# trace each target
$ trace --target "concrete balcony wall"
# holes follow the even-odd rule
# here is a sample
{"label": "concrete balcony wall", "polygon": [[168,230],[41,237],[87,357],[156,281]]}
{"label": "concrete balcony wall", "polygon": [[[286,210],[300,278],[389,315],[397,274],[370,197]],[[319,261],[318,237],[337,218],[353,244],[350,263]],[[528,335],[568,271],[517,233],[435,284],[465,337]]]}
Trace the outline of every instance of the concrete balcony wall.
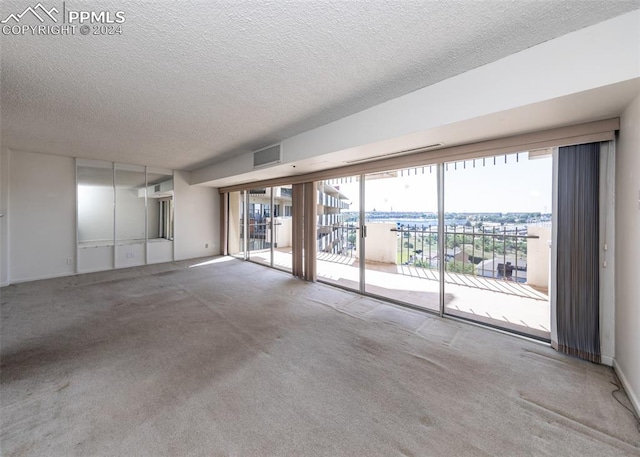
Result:
{"label": "concrete balcony wall", "polygon": [[537,236],[540,238],[527,238],[527,282],[529,285],[545,289],[549,288],[549,272],[550,250],[548,242],[551,240],[551,227],[541,227],[529,226],[527,233],[531,236]]}
{"label": "concrete balcony wall", "polygon": [[397,232],[391,230],[396,228],[396,224],[392,223],[371,223],[366,225],[367,229],[365,256],[365,260],[372,262],[396,264],[397,260]]}
{"label": "concrete balcony wall", "polygon": [[278,248],[289,247],[292,245],[292,218],[285,218],[279,217],[274,219],[274,224],[276,224],[275,231],[275,242]]}

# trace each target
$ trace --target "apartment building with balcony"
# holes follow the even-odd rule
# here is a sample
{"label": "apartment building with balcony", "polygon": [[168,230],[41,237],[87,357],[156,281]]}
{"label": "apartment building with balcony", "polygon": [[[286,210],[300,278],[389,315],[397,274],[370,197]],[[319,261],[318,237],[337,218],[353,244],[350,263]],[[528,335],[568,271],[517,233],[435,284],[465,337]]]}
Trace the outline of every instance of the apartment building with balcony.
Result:
{"label": "apartment building with balcony", "polygon": [[339,188],[326,183],[322,183],[318,186],[317,193],[317,220],[318,252],[327,253],[340,254],[349,249],[349,234],[354,233],[355,227],[346,220],[342,210],[348,210],[350,206],[347,196],[340,192]]}

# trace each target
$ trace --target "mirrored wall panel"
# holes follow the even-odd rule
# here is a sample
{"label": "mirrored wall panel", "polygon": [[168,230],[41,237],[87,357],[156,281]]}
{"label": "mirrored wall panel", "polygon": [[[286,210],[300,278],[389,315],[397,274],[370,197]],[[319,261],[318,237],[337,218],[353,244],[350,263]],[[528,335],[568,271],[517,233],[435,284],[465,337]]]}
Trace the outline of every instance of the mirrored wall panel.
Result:
{"label": "mirrored wall panel", "polygon": [[150,263],[173,261],[174,225],[174,197],[173,174],[172,170],[151,168],[144,166],[78,159],[76,163],[77,183],[77,272],[82,273],[142,265]]}
{"label": "mirrored wall panel", "polygon": [[147,223],[146,230],[148,243],[147,247],[148,263],[155,263],[173,261],[174,215],[174,198],[173,175],[171,170],[147,168]]}
{"label": "mirrored wall panel", "polygon": [[77,163],[77,233],[78,243],[77,260],[78,272],[86,272],[99,271],[113,268],[114,264],[113,250],[114,242],[114,172],[113,163],[93,161],[79,161]]}
{"label": "mirrored wall panel", "polygon": [[115,259],[117,268],[124,267],[142,265],[146,263],[145,242],[145,202],[146,196],[145,187],[145,167],[132,165],[116,164],[115,169],[115,187],[116,197],[115,226],[116,254]]}

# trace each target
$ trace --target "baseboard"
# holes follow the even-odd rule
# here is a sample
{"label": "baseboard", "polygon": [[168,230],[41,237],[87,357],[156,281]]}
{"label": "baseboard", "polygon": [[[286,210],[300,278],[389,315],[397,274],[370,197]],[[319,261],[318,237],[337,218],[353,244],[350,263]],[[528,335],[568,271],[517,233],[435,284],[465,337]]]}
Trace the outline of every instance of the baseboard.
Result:
{"label": "baseboard", "polygon": [[80,271],[76,274],[81,275],[95,273],[113,271],[117,269],[122,269],[127,267],[120,267],[116,268],[111,267],[104,269],[100,268],[94,269],[89,269]]}
{"label": "baseboard", "polygon": [[628,381],[616,360],[614,358],[613,363],[613,367],[622,385],[636,412],[636,414],[640,416],[640,403],[639,399],[634,391]]}
{"label": "baseboard", "polygon": [[12,283],[8,282],[3,282],[5,283],[0,283],[0,287],[5,287],[10,285]]}
{"label": "baseboard", "polygon": [[[156,265],[164,263],[172,263],[174,261],[168,260],[170,261],[163,261],[155,263],[149,263],[137,265],[131,265],[119,266],[115,268],[85,270],[77,272],[68,272],[29,278],[12,279],[5,284],[1,284],[0,286],[3,287],[13,284],[23,283],[72,276],[86,274],[102,272],[122,270],[129,268],[137,268],[149,265]],[[207,255],[203,256],[189,257],[182,259],[176,259],[175,261],[182,261],[213,257],[214,255]]]}
{"label": "baseboard", "polygon": [[601,355],[601,364],[607,365],[608,366],[613,367],[614,360],[613,357]]}
{"label": "baseboard", "polygon": [[14,279],[10,280],[10,284],[15,284],[29,282],[51,279],[73,276],[77,274],[74,272],[69,272],[65,273],[61,273],[30,278]]}

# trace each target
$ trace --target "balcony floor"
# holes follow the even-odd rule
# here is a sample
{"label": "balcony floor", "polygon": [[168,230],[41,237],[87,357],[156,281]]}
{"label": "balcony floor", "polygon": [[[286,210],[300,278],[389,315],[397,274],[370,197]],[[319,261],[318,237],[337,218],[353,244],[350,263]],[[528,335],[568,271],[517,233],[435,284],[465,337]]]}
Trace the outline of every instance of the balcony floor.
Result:
{"label": "balcony floor", "polygon": [[[547,293],[525,284],[489,278],[446,272],[445,277],[445,313],[465,318],[546,339],[550,338],[550,307]],[[367,261],[365,275],[365,291],[380,296],[434,311],[439,310],[439,286],[438,275],[436,271],[404,265],[382,264]],[[359,290],[359,263],[355,258],[335,254],[319,253],[317,257],[317,271],[319,280],[355,290]],[[274,251],[274,267],[291,270],[291,248],[279,248]],[[270,264],[270,254],[268,250],[250,252],[250,259],[259,263]]]}

